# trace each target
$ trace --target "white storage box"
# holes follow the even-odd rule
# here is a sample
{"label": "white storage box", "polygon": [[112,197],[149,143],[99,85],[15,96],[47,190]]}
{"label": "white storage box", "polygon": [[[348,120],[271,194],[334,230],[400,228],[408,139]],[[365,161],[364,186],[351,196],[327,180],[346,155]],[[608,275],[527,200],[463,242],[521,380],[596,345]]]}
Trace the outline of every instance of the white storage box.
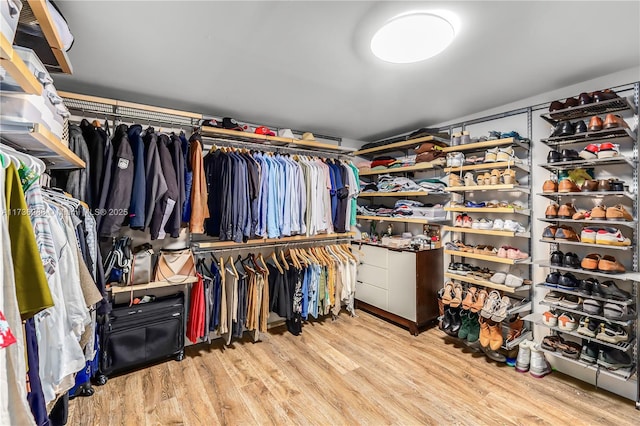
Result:
{"label": "white storage box", "polygon": [[62,139],[64,124],[64,118],[62,115],[66,110],[62,104],[53,104],[51,100],[58,101],[53,94],[45,89],[42,96],[23,94],[24,93],[3,92],[0,98],[0,105],[2,112],[2,120],[8,122],[41,123],[57,137]]}
{"label": "white storage box", "polygon": [[22,6],[22,2],[19,0],[0,0],[0,10],[1,16],[0,27],[3,35],[8,40],[10,44],[13,44]]}
{"label": "white storage box", "polygon": [[435,206],[433,207],[412,207],[413,213],[413,217],[418,217],[433,220],[446,220],[446,212],[442,206]]}
{"label": "white storage box", "polygon": [[[27,67],[40,83],[44,85],[51,84],[53,80],[46,68],[32,49],[25,48],[18,46],[14,46],[14,51],[24,62]],[[7,75],[5,80],[0,83],[0,89],[4,91],[22,91],[22,89],[16,81],[11,76]]]}

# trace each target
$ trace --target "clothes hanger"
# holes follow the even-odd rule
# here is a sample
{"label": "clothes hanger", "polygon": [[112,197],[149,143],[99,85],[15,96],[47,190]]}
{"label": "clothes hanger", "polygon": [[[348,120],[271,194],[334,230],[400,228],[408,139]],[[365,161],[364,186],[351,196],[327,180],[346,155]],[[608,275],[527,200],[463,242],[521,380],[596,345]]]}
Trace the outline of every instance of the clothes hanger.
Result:
{"label": "clothes hanger", "polygon": [[[289,270],[289,265],[285,257],[284,253],[285,252],[281,250],[279,253],[282,261],[283,262],[282,265],[285,270]],[[274,253],[275,255],[275,252]]]}
{"label": "clothes hanger", "polygon": [[230,265],[233,273],[236,278],[240,276],[239,275],[237,271],[235,266],[233,257],[231,255],[229,258],[229,262],[228,262]]}
{"label": "clothes hanger", "polygon": [[[269,256],[273,262],[275,267],[276,267],[281,274],[284,274],[284,270],[283,269],[279,263],[277,259],[277,256],[275,251],[273,252],[272,252],[270,256]],[[288,270],[288,267],[287,268]]]}
{"label": "clothes hanger", "polygon": [[[262,254],[263,253],[259,253],[257,257],[254,256],[254,261],[259,270],[261,270],[263,274],[268,274],[269,272],[266,263]],[[258,260],[262,264],[260,265],[258,264]]]}

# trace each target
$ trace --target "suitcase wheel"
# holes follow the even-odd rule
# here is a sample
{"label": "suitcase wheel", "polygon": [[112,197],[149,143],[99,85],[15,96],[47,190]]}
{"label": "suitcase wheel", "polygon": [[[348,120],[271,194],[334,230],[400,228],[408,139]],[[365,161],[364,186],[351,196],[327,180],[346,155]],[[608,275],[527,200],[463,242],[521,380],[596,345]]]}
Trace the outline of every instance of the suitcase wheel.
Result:
{"label": "suitcase wheel", "polygon": [[182,350],[176,354],[175,360],[179,362],[183,360],[185,356],[184,351],[185,350]]}
{"label": "suitcase wheel", "polygon": [[107,376],[103,375],[104,374],[99,374],[96,378],[95,380],[97,385],[100,386],[102,386],[106,384],[108,380]]}

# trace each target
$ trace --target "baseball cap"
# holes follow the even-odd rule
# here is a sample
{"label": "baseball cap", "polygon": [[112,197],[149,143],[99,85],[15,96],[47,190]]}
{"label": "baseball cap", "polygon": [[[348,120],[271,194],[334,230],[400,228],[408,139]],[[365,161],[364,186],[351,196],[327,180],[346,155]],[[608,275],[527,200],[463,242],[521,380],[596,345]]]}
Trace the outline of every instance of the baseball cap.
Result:
{"label": "baseball cap", "polygon": [[229,117],[224,117],[222,123],[222,127],[225,129],[243,131],[243,127],[234,119]]}
{"label": "baseball cap", "polygon": [[275,136],[275,133],[267,127],[265,126],[260,126],[255,129],[255,133],[258,134],[270,136]]}
{"label": "baseball cap", "polygon": [[279,130],[278,131],[278,135],[279,137],[295,139],[295,137],[291,129],[281,129]]}

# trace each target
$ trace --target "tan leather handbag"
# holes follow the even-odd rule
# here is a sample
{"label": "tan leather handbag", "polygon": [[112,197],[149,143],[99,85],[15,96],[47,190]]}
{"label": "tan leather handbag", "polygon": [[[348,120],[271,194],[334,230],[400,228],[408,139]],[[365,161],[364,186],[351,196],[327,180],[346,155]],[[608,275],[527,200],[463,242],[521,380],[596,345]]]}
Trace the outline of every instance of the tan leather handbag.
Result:
{"label": "tan leather handbag", "polygon": [[194,277],[196,273],[195,268],[195,264],[192,253],[190,249],[182,249],[184,250],[170,251],[162,251],[160,252],[154,276],[154,281],[164,281],[177,283],[184,282],[190,277]]}

